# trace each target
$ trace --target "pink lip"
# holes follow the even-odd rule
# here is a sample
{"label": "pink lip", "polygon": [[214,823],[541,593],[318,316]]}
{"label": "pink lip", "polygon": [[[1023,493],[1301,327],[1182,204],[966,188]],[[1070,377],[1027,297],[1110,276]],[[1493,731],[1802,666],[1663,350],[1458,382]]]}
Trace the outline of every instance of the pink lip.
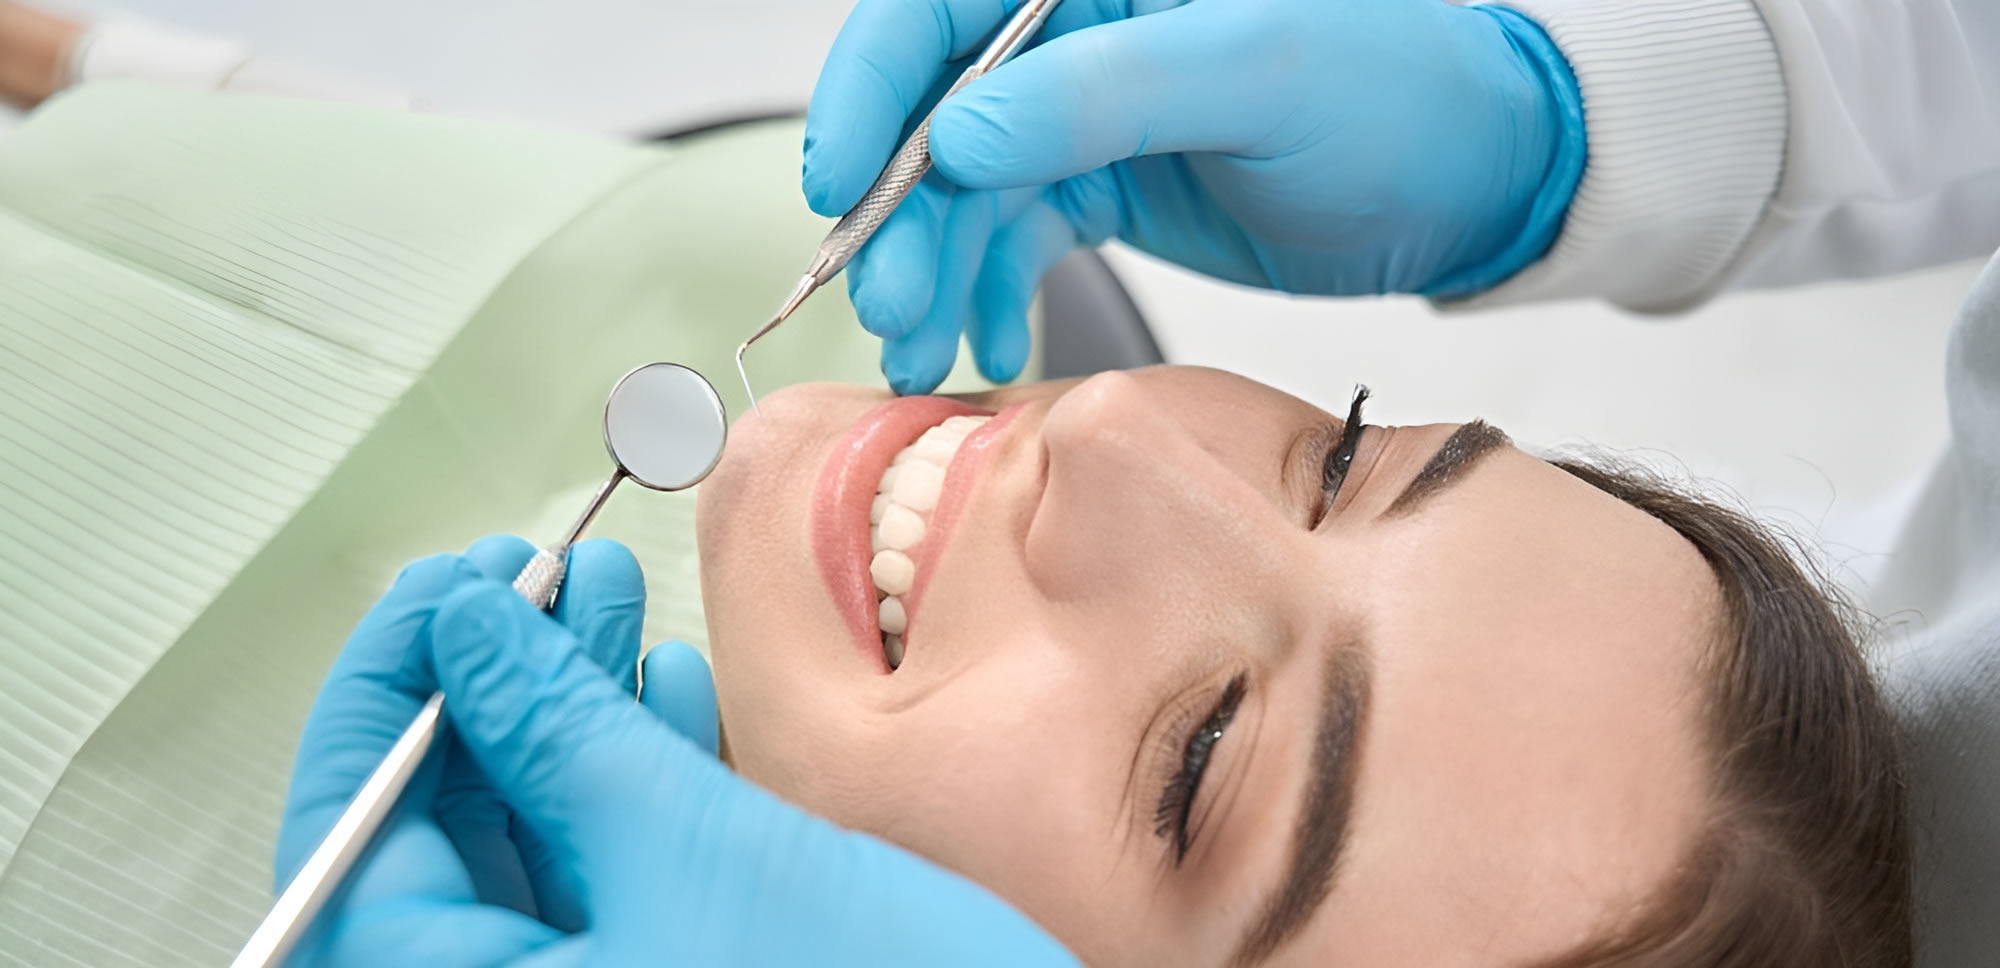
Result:
{"label": "pink lip", "polygon": [[[875,615],[877,599],[868,569],[871,553],[869,510],[881,479],[895,455],[927,430],[953,416],[993,414],[958,401],[935,397],[907,397],[890,401],[866,413],[838,442],[823,469],[813,499],[813,544],[824,580],[860,651],[883,673],[889,672]],[[990,441],[1020,408],[1014,407],[995,416],[966,439],[948,468],[940,497],[916,559],[917,583],[904,599],[914,625],[916,606],[928,582],[929,567],[939,555],[990,450]]]}

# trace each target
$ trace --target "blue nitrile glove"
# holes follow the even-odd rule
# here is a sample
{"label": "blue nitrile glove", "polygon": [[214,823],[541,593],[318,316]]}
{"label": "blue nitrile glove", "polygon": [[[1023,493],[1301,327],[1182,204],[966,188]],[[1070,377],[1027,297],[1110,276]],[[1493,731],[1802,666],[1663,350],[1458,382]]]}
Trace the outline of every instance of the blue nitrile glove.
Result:
{"label": "blue nitrile glove", "polygon": [[[555,619],[532,610],[504,581],[532,552],[525,543],[488,541],[462,558],[444,555],[411,565],[358,628],[332,670],[306,726],[277,856],[281,883],[296,869],[434,686],[447,692],[448,739],[412,782],[399,811],[299,952],[302,963],[373,968],[515,965],[1076,965],[1075,960],[1033,923],[981,888],[880,840],[835,828],[733,775],[714,758],[716,705],[704,661],[688,647],[672,642],[647,655],[643,707],[629,693],[644,601],[638,568],[622,547],[602,541],[578,546]],[[894,899],[897,917],[882,917],[884,899]]]}
{"label": "blue nitrile glove", "polygon": [[[983,375],[1000,382],[1018,375],[1029,355],[1026,309],[1042,275],[1072,248],[1117,238],[1159,257],[1228,281],[1297,293],[1328,295],[1417,293],[1448,299],[1488,289],[1539,257],[1553,242],[1584,165],[1581,97],[1564,57],[1537,24],[1512,10],[1431,0],[1105,0],[1061,4],[1040,36],[1049,39],[953,96],[935,115],[929,137],[936,168],[849,267],[852,299],[866,329],[886,338],[882,369],[898,392],[928,392],[948,374],[963,329]],[[810,103],[804,151],[805,198],[822,215],[842,214],[865,191],[907,129],[1019,0],[859,0],[833,46]]]}

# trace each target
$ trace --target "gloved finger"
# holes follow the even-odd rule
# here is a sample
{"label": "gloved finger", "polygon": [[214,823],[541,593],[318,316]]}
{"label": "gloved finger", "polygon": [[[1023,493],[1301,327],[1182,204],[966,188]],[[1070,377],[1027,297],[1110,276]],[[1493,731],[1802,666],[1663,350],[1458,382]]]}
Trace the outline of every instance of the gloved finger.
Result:
{"label": "gloved finger", "polygon": [[1032,349],[1027,312],[1045,274],[1077,245],[1076,235],[1066,215],[1051,205],[1038,205],[1002,228],[994,237],[973,294],[973,315],[967,334],[980,374],[994,383],[1006,383],[1020,376]]}
{"label": "gloved finger", "polygon": [[642,569],[630,549],[611,539],[592,539],[575,545],[570,551],[567,576],[553,613],[558,622],[570,629],[591,659],[627,693],[635,688],[646,598]]}
{"label": "gloved finger", "polygon": [[675,731],[712,756],[719,748],[719,723],[716,694],[711,669],[706,659],[690,644],[670,640],[653,648],[644,658],[644,686],[641,703]]}
{"label": "gloved finger", "polygon": [[[534,891],[513,835],[513,817],[466,749],[445,731],[443,775],[439,782],[433,810],[436,821],[458,853],[471,882],[473,892],[479,901],[534,916],[538,914]],[[534,556],[537,548],[524,539],[510,535],[495,535],[481,539],[468,548],[464,556],[489,579],[510,583]]]}
{"label": "gloved finger", "polygon": [[929,393],[942,383],[956,360],[961,332],[970,313],[972,288],[983,263],[986,246],[997,226],[998,201],[991,193],[956,193],[946,218],[938,256],[938,275],[932,301],[923,321],[907,336],[884,342],[883,371],[892,389],[903,395]]}
{"label": "gloved finger", "polygon": [[275,854],[275,870],[280,887],[290,879],[435,688],[419,645],[423,632],[449,591],[481,578],[478,569],[459,555],[438,555],[410,564],[358,625],[331,668],[302,732]]}
{"label": "gloved finger", "polygon": [[[447,752],[445,771],[435,802],[435,816],[465,863],[479,901],[535,916],[562,929],[577,930],[583,926],[581,910],[565,871],[549,859],[547,850],[513,817],[468,752],[454,741]],[[571,548],[568,570],[554,613],[559,621],[573,630],[605,671],[626,684],[635,680],[644,602],[644,586],[637,562],[622,545],[598,538]],[[481,539],[465,555],[490,579],[510,583],[537,551],[528,541],[505,535]]]}
{"label": "gloved finger", "polygon": [[527,822],[561,865],[578,873],[581,885],[593,886],[592,866],[615,865],[646,820],[620,808],[632,799],[632,785],[656,782],[662,769],[699,754],[663,727],[590,658],[572,634],[498,583],[476,582],[456,591],[440,608],[429,639],[438,679],[452,701],[445,707],[457,732],[511,808]]}
{"label": "gloved finger", "polygon": [[480,902],[538,917],[541,913],[522,847],[515,835],[515,817],[496,792],[471,754],[447,729],[448,744],[444,751],[444,776],[432,808],[436,823],[454,849],[466,872],[472,896]]}
{"label": "gloved finger", "polygon": [[1066,34],[1034,48],[974,82],[941,105],[931,121],[931,151],[938,169],[961,188],[990,189],[1047,184],[1135,156],[1190,151],[1246,152],[1257,148],[1291,112],[1292,102],[1274,93],[1297,87],[1282,73],[1297,67],[1272,46],[1269,27],[1229,5],[1196,3]]}
{"label": "gloved finger", "polygon": [[[591,661],[627,693],[636,686],[645,600],[645,585],[638,561],[624,545],[607,539],[591,539],[571,548],[568,572],[553,614],[560,624],[571,631]],[[565,931],[579,931],[588,925],[582,885],[564,853],[551,848],[532,827],[510,812],[510,839],[518,847],[519,859],[539,919]]]}
{"label": "gloved finger", "polygon": [[847,267],[850,301],[865,331],[884,338],[905,337],[919,325],[932,305],[940,258],[939,245],[954,189],[931,178],[921,182],[890,216]]}
{"label": "gloved finger", "polygon": [[949,62],[975,52],[1017,3],[986,0],[860,0],[849,14],[827,56],[809,102],[805,128],[803,187],[810,208],[823,216],[834,217],[849,210],[872,183],[900,142],[913,117],[958,73]]}

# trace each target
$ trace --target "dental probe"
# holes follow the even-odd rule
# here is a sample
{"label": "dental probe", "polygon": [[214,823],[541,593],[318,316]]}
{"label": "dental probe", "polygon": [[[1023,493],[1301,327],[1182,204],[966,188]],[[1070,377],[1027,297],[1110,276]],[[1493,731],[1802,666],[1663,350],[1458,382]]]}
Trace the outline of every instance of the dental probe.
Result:
{"label": "dental probe", "polygon": [[[789,318],[807,298],[838,275],[916,186],[932,165],[927,134],[935,107],[892,157],[860,201],[837,222],[818,248],[801,280],[773,317],[736,349],[735,364],[754,410],[758,406],[744,363],[744,356],[749,347]],[[1014,57],[1038,31],[1061,0],[1026,0],[979,56],[946,91],[944,99]]]}
{"label": "dental probe", "polygon": [[[629,372],[614,387],[605,408],[603,435],[615,469],[559,543],[538,550],[512,583],[514,590],[543,612],[553,607],[565,577],[567,555],[620,483],[628,479],[653,490],[678,491],[699,483],[720,461],[728,425],[722,402],[709,382],[693,369],[670,363],[651,363]],[[442,691],[431,695],[288,885],[232,963],[232,968],[275,968],[283,963],[343,881],[386,819],[439,734],[444,696]]]}

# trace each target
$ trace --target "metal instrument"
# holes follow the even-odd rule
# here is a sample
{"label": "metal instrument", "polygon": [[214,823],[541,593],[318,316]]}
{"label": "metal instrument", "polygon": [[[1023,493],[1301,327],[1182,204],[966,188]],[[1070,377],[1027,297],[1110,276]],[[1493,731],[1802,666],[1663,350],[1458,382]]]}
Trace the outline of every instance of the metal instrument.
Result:
{"label": "metal instrument", "polygon": [[[820,245],[801,280],[773,317],[737,348],[734,360],[754,410],[757,402],[743,360],[749,347],[785,321],[807,298],[840,273],[930,169],[932,163],[928,139],[931,116],[927,116],[898,150],[859,202],[839,220]],[[945,98],[1014,57],[1040,29],[1060,0],[1026,0],[979,56],[947,90]]]}
{"label": "metal instrument", "polygon": [[[603,427],[606,446],[615,466],[610,479],[596,491],[585,510],[559,542],[539,550],[512,583],[516,591],[541,610],[553,608],[565,574],[567,553],[597,515],[617,485],[627,479],[653,490],[678,491],[701,482],[720,460],[727,431],[726,411],[714,388],[696,371],[673,363],[651,363],[629,372],[615,385],[606,404]],[[283,963],[379,829],[437,737],[445,696],[436,692],[428,700],[282,894],[232,964],[233,968],[273,968]]]}

